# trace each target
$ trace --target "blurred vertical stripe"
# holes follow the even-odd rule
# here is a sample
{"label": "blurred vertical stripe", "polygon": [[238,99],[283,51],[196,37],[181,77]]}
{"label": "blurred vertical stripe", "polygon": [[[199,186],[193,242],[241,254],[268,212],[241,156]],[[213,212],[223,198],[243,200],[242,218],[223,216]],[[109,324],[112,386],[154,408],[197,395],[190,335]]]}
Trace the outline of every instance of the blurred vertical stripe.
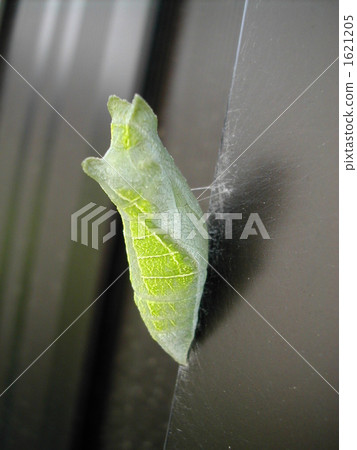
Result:
{"label": "blurred vertical stripe", "polygon": [[[0,333],[1,365],[0,372],[1,392],[96,298],[103,253],[70,241],[70,215],[90,201],[108,206],[107,198],[81,173],[80,160],[95,153],[4,61],[0,61],[4,75],[1,97],[0,139],[2,188],[0,197],[1,231],[1,302]],[[150,20],[152,5],[149,1],[64,2],[19,1],[6,58],[102,155],[109,145],[109,120],[105,105],[109,94],[113,93],[130,99],[137,88],[138,72],[147,44],[147,24]],[[84,357],[92,315],[96,311],[94,306],[0,399],[1,417],[1,448],[68,448]]]}

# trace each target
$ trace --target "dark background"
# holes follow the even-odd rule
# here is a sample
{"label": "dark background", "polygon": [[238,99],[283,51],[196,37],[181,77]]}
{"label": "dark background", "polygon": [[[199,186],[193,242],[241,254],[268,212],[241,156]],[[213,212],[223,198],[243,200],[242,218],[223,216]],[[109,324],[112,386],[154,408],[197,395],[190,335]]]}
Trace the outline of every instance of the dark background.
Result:
{"label": "dark background", "polygon": [[[336,63],[321,75],[338,55],[338,1],[269,0],[97,1],[22,0],[0,2],[0,53],[15,69],[0,59],[0,146],[1,152],[0,233],[0,384],[2,392],[70,325],[127,266],[121,233],[96,250],[71,240],[70,215],[90,202],[111,208],[104,193],[81,170],[80,161],[96,152],[21,78],[20,74],[102,155],[110,144],[110,118],[105,105],[110,93],[131,100],[135,92],[142,94],[159,116],[159,134],[192,187],[208,186],[216,176],[221,176],[211,191],[202,194],[202,209],[214,212],[241,212],[244,220],[234,223],[232,241],[224,240],[221,225],[211,220],[211,263],[234,289],[210,269],[202,305],[197,336],[187,369],[180,369],[149,336],[134,305],[127,272],[0,398],[0,445],[2,449],[159,449],[188,449],[337,448],[338,395],[321,377],[337,389],[338,354],[337,285],[337,195],[338,67]],[[258,212],[272,239],[264,241],[259,233],[244,240],[239,239],[249,213]]]}

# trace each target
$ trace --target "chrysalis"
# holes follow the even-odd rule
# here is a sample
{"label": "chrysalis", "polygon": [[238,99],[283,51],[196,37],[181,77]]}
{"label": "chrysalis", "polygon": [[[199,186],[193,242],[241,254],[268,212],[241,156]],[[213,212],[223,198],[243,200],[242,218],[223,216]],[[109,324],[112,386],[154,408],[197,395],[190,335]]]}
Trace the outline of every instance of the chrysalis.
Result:
{"label": "chrysalis", "polygon": [[193,339],[197,322],[198,310],[206,277],[208,253],[208,241],[194,225],[202,218],[202,212],[185,179],[164,147],[157,134],[157,119],[151,108],[139,95],[135,95],[132,104],[115,96],[109,97],[108,108],[112,118],[111,127],[111,145],[103,158],[86,158],[82,164],[83,170],[101,185],[122,216],[127,255],[130,268],[130,277],[134,292],[134,299],[142,317],[152,337],[180,364],[187,364],[187,355]]}

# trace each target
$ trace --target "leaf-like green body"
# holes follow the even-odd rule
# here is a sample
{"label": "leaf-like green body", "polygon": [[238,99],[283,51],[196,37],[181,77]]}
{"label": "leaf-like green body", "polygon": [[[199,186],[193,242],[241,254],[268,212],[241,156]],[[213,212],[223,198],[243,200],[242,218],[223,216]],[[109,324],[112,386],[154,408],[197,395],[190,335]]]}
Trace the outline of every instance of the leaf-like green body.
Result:
{"label": "leaf-like green body", "polygon": [[[198,310],[206,277],[208,252],[208,241],[197,232],[193,239],[186,239],[190,232],[195,229],[189,215],[193,214],[198,219],[202,217],[202,212],[186,181],[158,137],[157,130],[157,118],[146,102],[139,96],[135,95],[132,104],[115,96],[109,97],[108,108],[112,117],[111,130],[111,145],[103,158],[88,158],[83,161],[82,166],[85,172],[98,182],[116,206],[123,219],[125,240],[135,301],[142,317],[152,337],[180,364],[186,364],[188,352],[193,339],[197,322]],[[153,220],[138,221],[142,215],[164,213],[167,220],[164,234],[158,233],[158,223]],[[177,236],[177,229],[174,225],[179,217],[181,225],[181,236]]]}

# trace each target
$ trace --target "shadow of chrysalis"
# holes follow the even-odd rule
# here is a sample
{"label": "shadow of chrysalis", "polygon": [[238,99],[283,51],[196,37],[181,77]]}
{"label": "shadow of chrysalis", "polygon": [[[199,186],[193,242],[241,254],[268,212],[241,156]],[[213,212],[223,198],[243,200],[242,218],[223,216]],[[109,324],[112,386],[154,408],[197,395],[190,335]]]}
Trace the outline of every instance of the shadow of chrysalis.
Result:
{"label": "shadow of chrysalis", "polygon": [[[209,262],[207,278],[201,303],[193,348],[214,332],[216,328],[230,311],[232,307],[236,307],[243,301],[224,280],[227,280],[243,297],[250,281],[254,279],[266,264],[271,246],[271,241],[263,239],[262,235],[258,229],[256,235],[252,235],[245,239],[241,238],[250,213],[258,213],[272,240],[281,221],[283,207],[287,200],[286,184],[288,168],[270,161],[255,161],[255,166],[249,169],[245,168],[235,172],[235,177],[230,179],[228,172],[224,186],[218,187],[212,195],[212,200],[210,206],[211,215],[208,224],[210,239]],[[233,213],[242,213],[242,220],[233,220],[232,225],[232,239],[225,239],[225,221],[214,218],[216,212]],[[230,188],[237,179],[237,188]],[[217,195],[219,188],[223,192],[221,196]]]}

